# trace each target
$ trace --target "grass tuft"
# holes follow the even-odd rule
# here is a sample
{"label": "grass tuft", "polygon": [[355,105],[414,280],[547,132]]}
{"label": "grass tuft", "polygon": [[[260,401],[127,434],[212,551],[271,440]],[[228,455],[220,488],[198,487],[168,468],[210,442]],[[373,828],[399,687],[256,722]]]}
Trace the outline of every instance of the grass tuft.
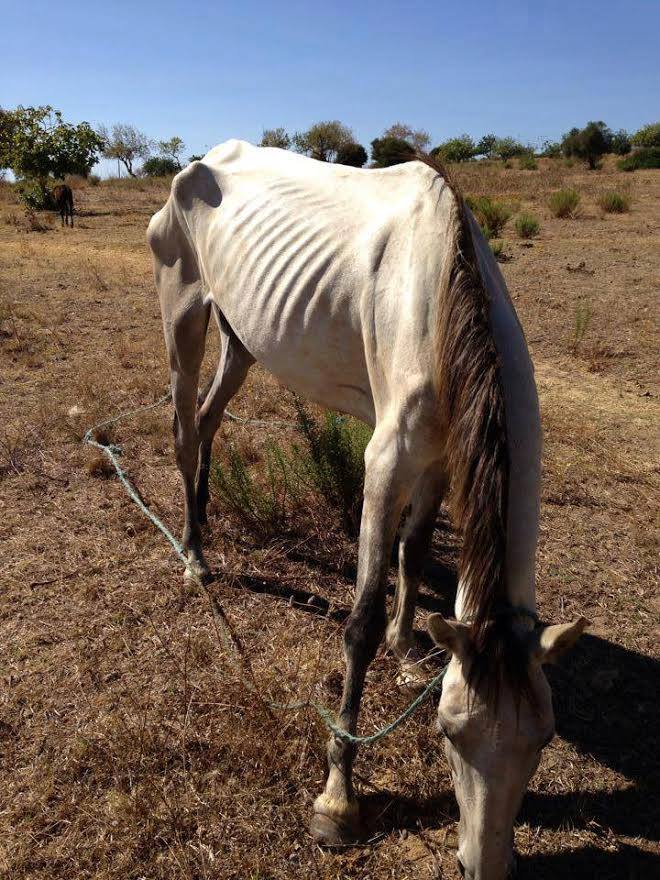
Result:
{"label": "grass tuft", "polygon": [[575,189],[567,188],[553,192],[550,196],[549,201],[549,207],[552,214],[558,218],[563,218],[574,217],[578,205],[581,198]]}
{"label": "grass tuft", "polygon": [[630,210],[631,198],[626,194],[622,194],[615,191],[608,191],[600,195],[598,199],[598,204],[604,213],[625,213]]}
{"label": "grass tuft", "polygon": [[524,239],[529,239],[537,235],[540,229],[540,224],[537,218],[531,214],[523,213],[518,216],[515,221],[515,228],[518,235]]}
{"label": "grass tuft", "polygon": [[483,232],[486,239],[497,238],[510,218],[512,213],[511,209],[508,205],[501,201],[492,200],[488,197],[484,196],[480,197],[473,197],[467,196],[465,200],[473,212]]}

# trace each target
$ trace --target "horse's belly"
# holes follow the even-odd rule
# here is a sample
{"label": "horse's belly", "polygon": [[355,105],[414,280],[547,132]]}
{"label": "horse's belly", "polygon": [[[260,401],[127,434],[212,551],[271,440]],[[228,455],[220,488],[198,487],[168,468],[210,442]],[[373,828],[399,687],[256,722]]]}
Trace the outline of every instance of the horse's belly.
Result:
{"label": "horse's belly", "polygon": [[373,404],[366,362],[360,312],[361,293],[368,281],[355,259],[327,235],[307,229],[267,248],[258,239],[240,247],[229,247],[221,259],[216,258],[211,288],[214,299],[237,335],[256,360],[292,390],[327,407],[348,412],[368,422],[373,422]]}

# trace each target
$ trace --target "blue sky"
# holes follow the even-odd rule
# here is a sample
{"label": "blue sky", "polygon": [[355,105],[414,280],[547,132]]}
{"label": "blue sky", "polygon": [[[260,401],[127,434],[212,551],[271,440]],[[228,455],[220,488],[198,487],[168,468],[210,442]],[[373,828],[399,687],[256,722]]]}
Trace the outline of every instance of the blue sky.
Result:
{"label": "blue sky", "polygon": [[63,111],[66,120],[96,123],[130,122],[158,139],[177,134],[186,141],[186,153],[199,152],[234,135],[256,141],[265,127],[305,128],[318,119],[337,118],[352,127],[358,140],[366,145],[393,121],[402,120],[429,130],[433,143],[465,131],[477,138],[489,131],[535,143],[556,138],[571,127],[601,118],[612,127],[633,130],[660,117],[660,0],[537,0],[533,3],[520,0],[377,2],[263,2],[182,2],[142,0],[103,3],[31,0],[0,0],[0,106],[50,104]]}

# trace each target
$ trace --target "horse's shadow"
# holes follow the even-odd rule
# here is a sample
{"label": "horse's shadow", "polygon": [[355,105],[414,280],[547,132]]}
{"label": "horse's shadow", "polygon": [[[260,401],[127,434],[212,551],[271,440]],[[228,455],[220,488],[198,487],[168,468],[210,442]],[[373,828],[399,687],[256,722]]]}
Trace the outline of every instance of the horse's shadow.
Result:
{"label": "horse's shadow", "polygon": [[527,877],[537,880],[574,880],[578,878],[596,877],[600,880],[649,880],[660,875],[660,856],[638,848],[629,844],[622,844],[614,851],[587,846],[579,849],[556,853],[539,855],[521,859],[519,865],[521,879]]}

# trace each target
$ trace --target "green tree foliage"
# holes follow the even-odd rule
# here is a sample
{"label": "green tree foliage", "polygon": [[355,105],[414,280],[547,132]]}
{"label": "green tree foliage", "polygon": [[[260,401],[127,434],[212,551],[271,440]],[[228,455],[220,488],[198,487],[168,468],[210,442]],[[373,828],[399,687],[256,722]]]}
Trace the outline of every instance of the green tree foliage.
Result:
{"label": "green tree foliage", "polygon": [[495,135],[491,133],[483,136],[477,144],[475,148],[475,155],[482,156],[489,158],[493,157],[493,152],[498,139]]}
{"label": "green tree foliage", "polygon": [[631,138],[631,142],[635,147],[646,148],[660,148],[660,122],[656,122],[647,125],[638,130]]}
{"label": "green tree foliage", "polygon": [[379,168],[389,167],[398,164],[409,161],[415,157],[416,153],[415,149],[405,140],[393,137],[383,137],[374,139],[371,143],[372,161],[373,166]]}
{"label": "green tree foliage", "polygon": [[293,137],[293,145],[298,152],[308,155],[317,160],[328,162],[336,161],[338,151],[346,145],[355,141],[352,131],[337,120],[317,122],[306,131],[296,133]]}
{"label": "green tree foliage", "polygon": [[587,162],[589,169],[597,169],[600,156],[610,152],[612,147],[612,133],[603,121],[591,121],[582,129],[573,128],[565,135],[562,141],[562,149],[566,157],[575,157]]}
{"label": "green tree foliage", "polygon": [[447,162],[457,162],[466,161],[473,158],[476,154],[476,146],[472,138],[466,134],[461,135],[461,136],[447,140],[433,149],[432,154],[436,156],[441,160]]}
{"label": "green tree foliage", "polygon": [[560,142],[546,140],[543,143],[540,155],[549,158],[557,158],[561,156],[562,148]]}
{"label": "green tree foliage", "polygon": [[189,164],[193,162],[202,160],[203,159],[203,155],[199,154],[192,154],[192,155],[188,157],[188,162]]}
{"label": "green tree foliage", "polygon": [[278,127],[273,129],[267,129],[263,130],[262,137],[259,146],[264,147],[273,147],[283,149],[289,149],[291,146],[291,139],[289,135],[283,127]]}
{"label": "green tree foliage", "polygon": [[348,143],[339,148],[335,159],[336,163],[359,168],[364,166],[367,161],[368,157],[366,150],[360,143]]}
{"label": "green tree foliage", "polygon": [[631,142],[630,137],[624,129],[620,129],[620,130],[612,134],[611,145],[611,149],[614,154],[622,156],[631,153]]}
{"label": "green tree foliage", "polygon": [[152,156],[145,160],[141,168],[141,172],[144,176],[151,177],[162,177],[175,175],[181,168],[180,164],[169,157],[163,156]]}
{"label": "green tree foliage", "polygon": [[503,138],[498,138],[492,148],[491,155],[505,161],[517,156],[521,156],[532,152],[530,148],[517,141],[511,137],[505,137]]}
{"label": "green tree foliage", "polygon": [[181,154],[185,146],[184,142],[179,136],[174,136],[168,140],[158,141],[158,150],[161,157],[171,161],[176,166],[176,170],[181,170],[182,166],[181,161]]}
{"label": "green tree foliage", "polygon": [[123,164],[130,176],[136,177],[135,163],[141,159],[147,159],[151,152],[151,143],[148,137],[134,126],[127,124],[115,124],[110,131],[104,126],[99,127],[99,134],[103,142],[103,157],[110,159],[117,159]]}
{"label": "green tree foliage", "polygon": [[31,107],[18,106],[14,111],[3,110],[0,114],[0,168],[11,168],[17,177],[30,178],[39,181],[43,190],[49,177],[62,178],[67,174],[76,174],[86,177],[98,159],[102,146],[101,138],[86,121],[75,125],[64,122],[62,114],[49,106]]}
{"label": "green tree foliage", "polygon": [[430,144],[431,140],[429,133],[422,129],[414,129],[406,123],[396,122],[387,129],[382,136],[384,138],[394,138],[405,141],[417,152],[423,152],[427,150]]}

